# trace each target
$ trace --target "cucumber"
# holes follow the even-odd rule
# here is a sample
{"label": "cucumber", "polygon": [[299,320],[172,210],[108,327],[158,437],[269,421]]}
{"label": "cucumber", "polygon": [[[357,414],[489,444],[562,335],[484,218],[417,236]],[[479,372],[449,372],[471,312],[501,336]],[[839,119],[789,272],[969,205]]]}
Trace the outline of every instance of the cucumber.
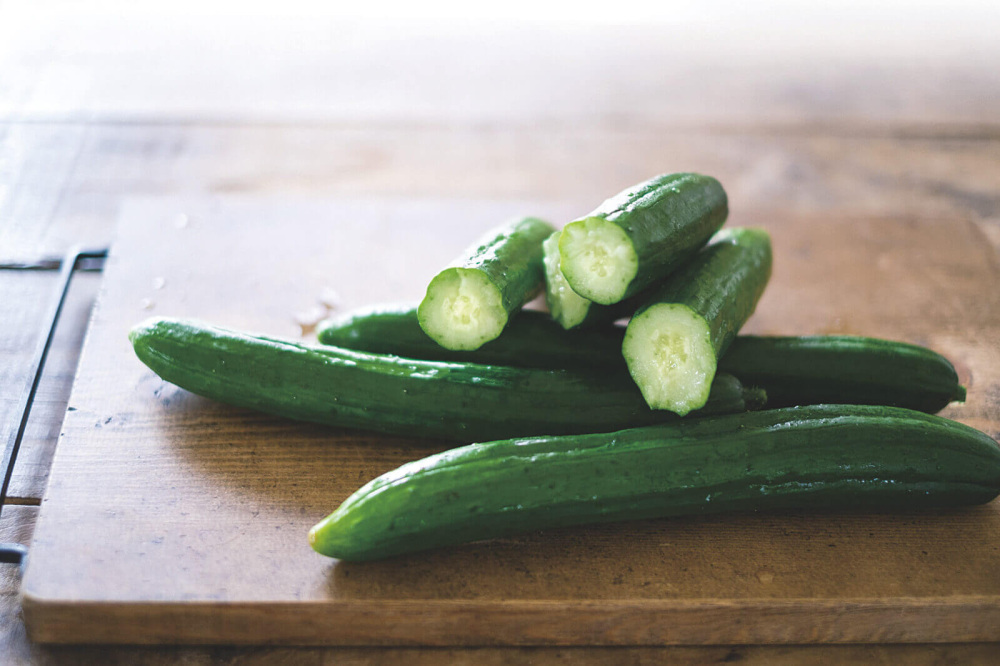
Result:
{"label": "cucumber", "polygon": [[[907,343],[862,337],[836,336],[775,337],[763,336],[738,336],[718,361],[718,371],[736,375],[744,385],[760,387],[767,393],[768,408],[827,403],[889,405],[933,413],[955,400],[964,401],[966,393],[952,364],[945,357],[929,349]],[[468,362],[554,369],[579,367],[620,369],[625,363],[621,353],[625,327],[608,326],[566,331],[553,324],[543,312],[525,311],[512,322],[501,337],[472,352],[453,352],[445,350],[425,336],[418,326],[415,306],[397,305],[355,311],[342,318],[321,323],[319,334],[320,342],[358,350],[432,360],[460,360]]]}
{"label": "cucumber", "polygon": [[623,341],[622,351],[632,376],[651,408],[670,410],[682,416],[704,405],[717,367],[717,361],[734,339],[738,331],[753,312],[770,276],[772,259],[770,239],[767,233],[758,229],[732,228],[718,232],[709,244],[681,269],[665,281],[629,322]]}
{"label": "cucumber", "polygon": [[[413,436],[472,441],[537,434],[569,434],[616,430],[627,426],[663,422],[664,414],[649,410],[624,371],[545,370],[421,361],[255,336],[191,321],[163,318],[149,320],[133,328],[129,336],[138,358],[163,379],[204,397],[294,419]],[[748,406],[741,384],[729,375],[717,378],[706,412],[742,411]],[[759,406],[760,390],[745,393],[752,406]]]}
{"label": "cucumber", "polygon": [[943,356],[927,348],[900,342],[861,337],[840,336],[768,337],[739,336],[719,361],[719,370],[737,375],[744,384],[763,387],[767,391],[769,408],[835,402],[849,402],[854,404],[891,405],[932,413],[939,411],[952,401],[965,401],[966,394],[953,365]]}
{"label": "cucumber", "polygon": [[549,223],[536,218],[527,217],[514,220],[491,231],[478,243],[471,247],[449,267],[437,274],[431,281],[418,311],[420,326],[432,339],[445,348],[455,350],[472,350],[499,336],[510,317],[537,294],[542,287],[544,279],[542,242],[555,230]]}
{"label": "cucumber", "polygon": [[961,424],[914,411],[887,407],[825,405],[695,419],[614,433],[569,437],[537,437],[470,445],[409,463],[367,483],[309,531],[309,542],[317,552],[340,559],[364,561],[528,531],[585,524],[704,513],[817,508],[884,511],[963,506],[988,502],[1000,493],[1000,449],[989,436]]}
{"label": "cucumber", "polygon": [[594,305],[592,301],[581,296],[572,290],[562,273],[560,266],[559,243],[561,232],[557,231],[550,236],[543,244],[543,257],[545,272],[545,285],[546,301],[551,317],[565,329],[570,329],[578,326],[585,322],[590,314],[592,305],[596,313],[598,306]]}
{"label": "cucumber", "polygon": [[525,310],[512,319],[501,336],[473,351],[447,350],[431,340],[420,328],[415,306],[407,304],[389,304],[354,310],[341,317],[322,321],[318,328],[318,341],[323,344],[379,354],[389,354],[414,359],[534,368],[556,369],[591,368],[625,372],[626,366],[620,352],[623,328],[606,326],[564,330],[544,312]]}
{"label": "cucumber", "polygon": [[630,317],[648,295],[647,292],[641,292],[612,305],[600,305],[581,296],[571,289],[560,268],[559,238],[562,232],[555,232],[543,243],[545,276],[545,286],[546,300],[551,318],[567,330],[579,327],[592,326],[612,323],[618,319]]}
{"label": "cucumber", "polygon": [[691,173],[679,173],[659,176],[630,188],[607,200],[587,216],[566,225],[559,240],[561,270],[573,291],[585,298],[609,306],[637,293],[668,275],[709,240],[725,221],[728,213],[727,196],[719,182],[712,177]]}

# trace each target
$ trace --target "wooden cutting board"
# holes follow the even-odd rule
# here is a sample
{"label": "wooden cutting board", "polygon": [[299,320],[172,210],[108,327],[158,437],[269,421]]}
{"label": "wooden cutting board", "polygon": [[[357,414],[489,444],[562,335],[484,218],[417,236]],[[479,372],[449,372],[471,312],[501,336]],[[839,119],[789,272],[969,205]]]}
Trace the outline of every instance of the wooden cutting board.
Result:
{"label": "wooden cutting board", "polygon": [[[486,229],[514,214],[531,213],[564,222],[593,203],[378,200],[201,199],[136,201],[126,205],[53,465],[23,585],[25,617],[33,640],[47,642],[373,644],[430,645],[523,644],[656,644],[956,641],[1000,640],[1000,502],[970,509],[896,515],[785,513],[681,518],[548,531],[367,564],[342,563],[319,556],[307,546],[306,530],[364,482],[402,463],[446,447],[441,444],[301,424],[209,402],[163,382],[135,359],[125,334],[131,325],[151,315],[187,316],[268,334],[300,337],[296,315],[327,301],[338,311],[377,301],[418,299],[431,275]],[[970,401],[944,413],[998,437],[1000,429],[1000,270],[993,252],[972,223],[960,220],[802,218],[763,211],[740,211],[736,201],[730,224],[756,224],[771,230],[775,251],[774,279],[748,329],[761,334],[852,333],[896,338],[930,346],[955,360]]]}

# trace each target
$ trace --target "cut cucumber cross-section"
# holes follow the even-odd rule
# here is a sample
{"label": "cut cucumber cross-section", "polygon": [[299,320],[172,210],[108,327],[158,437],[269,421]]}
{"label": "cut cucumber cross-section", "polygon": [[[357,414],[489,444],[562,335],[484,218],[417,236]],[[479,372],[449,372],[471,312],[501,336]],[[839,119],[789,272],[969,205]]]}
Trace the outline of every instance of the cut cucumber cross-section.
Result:
{"label": "cut cucumber cross-section", "polygon": [[581,324],[586,320],[592,301],[581,296],[572,290],[562,273],[560,265],[559,240],[561,232],[555,232],[543,244],[546,285],[546,300],[551,317],[565,329],[573,328]]}
{"label": "cut cucumber cross-section", "polygon": [[573,291],[594,302],[609,305],[636,294],[667,276],[707,242],[724,223],[728,213],[727,195],[716,178],[692,173],[680,173],[659,176],[628,189],[606,201],[588,215],[566,225],[559,240],[562,272]]}
{"label": "cut cucumber cross-section", "polygon": [[[768,408],[816,404],[856,404],[889,405],[933,413],[955,400],[964,401],[966,392],[951,361],[930,349],[902,342],[850,336],[763,337],[739,335],[720,358],[717,371],[733,374],[746,385],[766,390]],[[376,306],[354,311],[319,324],[318,336],[320,343],[358,350],[417,359],[537,368],[565,369],[581,367],[620,370],[626,366],[621,353],[625,326],[607,325],[565,330],[541,311],[524,311],[511,321],[499,338],[474,351],[450,351],[441,347],[420,330],[414,304]],[[591,310],[615,307],[592,304]]]}
{"label": "cut cucumber cross-section", "polygon": [[422,329],[441,346],[453,350],[473,350],[500,335],[510,317],[540,290],[544,280],[542,243],[555,230],[547,222],[531,217],[517,219],[492,231],[479,243],[470,248],[455,262],[432,279],[418,310],[419,323]]}
{"label": "cut cucumber cross-section", "polygon": [[630,238],[622,228],[613,222],[597,217],[588,217],[567,225],[561,237],[566,239],[560,242],[561,263],[572,282],[572,288],[579,294],[586,294],[586,299],[607,305],[621,300],[638,272],[639,260]]}
{"label": "cut cucumber cross-section", "polygon": [[559,248],[559,239],[561,232],[556,232],[543,243],[546,284],[546,299],[551,317],[567,330],[579,327],[591,327],[609,324],[619,319],[631,317],[634,312],[647,298],[649,290],[643,291],[611,305],[601,305],[577,294],[570,286],[561,270],[561,256]]}
{"label": "cut cucumber cross-section", "polygon": [[498,336],[506,325],[508,318],[498,287],[481,271],[467,268],[449,268],[435,276],[428,287],[427,295],[420,307],[420,324],[424,331],[439,344],[448,349],[475,349]]}
{"label": "cut cucumber cross-section", "polygon": [[651,408],[670,410],[682,416],[704,405],[719,359],[754,310],[770,276],[772,260],[770,238],[765,231],[754,229],[733,228],[719,232],[703,250],[659,287],[646,305],[638,310],[626,329],[622,350],[632,376]]}
{"label": "cut cucumber cross-section", "polygon": [[665,303],[648,308],[639,321],[627,328],[623,346],[625,357],[637,360],[629,365],[633,377],[650,407],[667,409],[683,415],[705,403],[716,369],[715,355],[710,331],[705,319],[686,305]]}
{"label": "cut cucumber cross-section", "polygon": [[320,323],[317,337],[322,344],[375,353],[388,354],[414,359],[532,368],[562,369],[589,368],[619,373],[628,373],[621,350],[624,327],[612,325],[565,330],[544,311],[524,310],[509,322],[501,336],[472,351],[445,349],[428,337],[419,327],[415,305],[410,304],[385,304],[353,311]]}

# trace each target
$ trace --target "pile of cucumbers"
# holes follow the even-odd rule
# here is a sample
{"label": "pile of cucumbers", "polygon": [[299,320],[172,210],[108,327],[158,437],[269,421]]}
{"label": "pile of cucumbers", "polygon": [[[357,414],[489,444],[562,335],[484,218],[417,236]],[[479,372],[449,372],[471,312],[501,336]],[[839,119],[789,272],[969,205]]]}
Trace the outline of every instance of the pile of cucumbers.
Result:
{"label": "pile of cucumbers", "polygon": [[[822,507],[888,510],[987,503],[1000,493],[1000,446],[975,429],[931,414],[966,395],[951,362],[929,349],[899,342],[847,336],[769,337],[737,335],[762,296],[772,270],[770,236],[757,228],[721,228],[729,214],[726,193],[714,177],[685,173],[659,176],[620,193],[560,230],[537,218],[515,219],[491,232],[431,280],[421,304],[380,305],[323,323],[317,345],[252,335],[188,320],[157,318],[135,326],[129,334],[138,357],[165,380],[209,398],[282,416],[339,426],[475,443],[412,462],[370,481],[309,532],[309,542],[321,554],[357,562],[548,527],[709,512]],[[522,309],[544,288],[549,313]]]}

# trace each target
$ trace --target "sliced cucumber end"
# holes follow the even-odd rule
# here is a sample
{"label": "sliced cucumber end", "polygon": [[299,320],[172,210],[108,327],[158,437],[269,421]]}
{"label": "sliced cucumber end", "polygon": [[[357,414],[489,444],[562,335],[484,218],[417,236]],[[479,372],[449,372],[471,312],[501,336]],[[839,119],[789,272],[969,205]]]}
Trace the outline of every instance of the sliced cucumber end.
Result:
{"label": "sliced cucumber end", "polygon": [[638,258],[632,243],[625,231],[615,223],[598,217],[588,217],[568,224],[564,229],[559,240],[561,270],[572,290],[586,299],[605,305],[613,304],[623,299],[638,270]]}
{"label": "sliced cucumber end", "polygon": [[655,304],[632,319],[627,328],[623,344],[623,353],[632,376],[650,408],[668,410],[682,416],[705,405],[708,399],[712,381],[715,375],[717,363],[708,325],[704,318],[685,305],[677,304]]}
{"label": "sliced cucumber end", "polygon": [[441,346],[451,350],[474,350],[499,336],[508,321],[508,314],[503,305],[500,291],[483,272],[475,269],[459,268],[450,268],[438,274],[430,283],[425,297],[418,308],[418,320],[422,329]]}
{"label": "sliced cucumber end", "polygon": [[559,240],[561,233],[557,231],[543,242],[546,292],[546,300],[551,317],[565,329],[570,329],[579,325],[585,320],[592,302],[573,291],[563,274],[560,265]]}

